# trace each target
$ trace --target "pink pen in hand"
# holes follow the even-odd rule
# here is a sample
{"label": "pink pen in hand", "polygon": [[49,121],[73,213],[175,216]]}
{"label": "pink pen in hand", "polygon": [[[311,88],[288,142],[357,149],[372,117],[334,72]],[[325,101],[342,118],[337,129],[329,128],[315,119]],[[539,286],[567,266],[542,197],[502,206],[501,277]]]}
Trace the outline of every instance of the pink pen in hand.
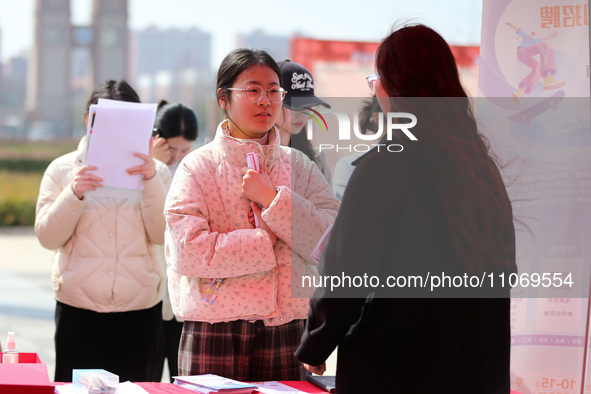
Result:
{"label": "pink pen in hand", "polygon": [[[247,164],[248,168],[253,169],[258,172],[260,173],[260,168],[258,154],[253,152],[251,152],[246,154]],[[255,223],[255,227],[259,228],[259,221],[257,216],[255,213],[254,217]]]}

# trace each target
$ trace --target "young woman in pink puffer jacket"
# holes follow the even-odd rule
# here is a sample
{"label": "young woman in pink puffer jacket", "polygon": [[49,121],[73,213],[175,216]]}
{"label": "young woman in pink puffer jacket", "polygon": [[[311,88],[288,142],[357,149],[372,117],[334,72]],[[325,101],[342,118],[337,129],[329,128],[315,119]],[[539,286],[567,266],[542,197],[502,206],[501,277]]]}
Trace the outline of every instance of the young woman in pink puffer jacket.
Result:
{"label": "young woman in pink puffer jacket", "polygon": [[[177,170],[165,206],[166,230],[166,252],[171,300],[175,314],[185,320],[179,353],[179,374],[186,375],[211,373],[245,381],[282,380],[300,380],[304,378],[304,370],[293,354],[300,341],[308,308],[310,289],[302,288],[302,275],[318,275],[311,253],[326,229],[335,219],[339,205],[322,173],[303,153],[280,145],[280,139],[275,126],[285,92],[280,86],[279,69],[272,57],[264,50],[238,49],[229,53],[220,66],[217,83],[217,99],[227,118],[218,126],[214,141],[186,156]],[[260,172],[247,167],[248,153],[257,153]],[[257,228],[253,215],[257,217]]]}

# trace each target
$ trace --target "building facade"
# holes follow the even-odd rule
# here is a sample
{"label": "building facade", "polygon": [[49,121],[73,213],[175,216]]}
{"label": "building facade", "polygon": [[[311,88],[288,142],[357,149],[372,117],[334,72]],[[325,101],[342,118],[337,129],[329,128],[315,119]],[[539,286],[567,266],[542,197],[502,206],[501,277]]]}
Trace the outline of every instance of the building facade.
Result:
{"label": "building facade", "polygon": [[[56,137],[71,136],[75,117],[73,109],[79,101],[84,99],[81,95],[107,79],[120,79],[128,77],[128,9],[127,0],[93,0],[91,26],[73,26],[70,21],[71,13],[70,0],[35,0],[35,23],[34,42],[29,66],[26,101],[26,129],[42,129]],[[91,75],[84,89],[75,89],[72,72],[73,54],[81,48],[90,55]]]}
{"label": "building facade", "polygon": [[131,78],[135,81],[140,76],[145,74],[152,75],[162,71],[177,72],[187,69],[204,71],[210,69],[211,55],[211,34],[194,28],[184,30],[178,29],[160,29],[153,27],[132,33],[132,55]]}

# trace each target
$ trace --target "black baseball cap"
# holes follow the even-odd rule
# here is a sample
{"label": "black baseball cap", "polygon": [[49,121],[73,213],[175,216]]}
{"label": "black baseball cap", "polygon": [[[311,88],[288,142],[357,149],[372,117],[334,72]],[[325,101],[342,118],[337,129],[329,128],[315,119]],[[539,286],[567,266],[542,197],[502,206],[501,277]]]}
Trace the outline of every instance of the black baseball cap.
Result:
{"label": "black baseball cap", "polygon": [[[330,108],[329,104],[314,95],[314,82],[311,74],[309,70],[300,64],[289,60],[285,60],[278,63],[280,71],[281,85],[287,92],[284,101],[284,105],[288,108],[292,110],[300,111],[312,106],[321,105]],[[292,98],[305,98],[305,100],[297,100],[297,105],[292,105]]]}

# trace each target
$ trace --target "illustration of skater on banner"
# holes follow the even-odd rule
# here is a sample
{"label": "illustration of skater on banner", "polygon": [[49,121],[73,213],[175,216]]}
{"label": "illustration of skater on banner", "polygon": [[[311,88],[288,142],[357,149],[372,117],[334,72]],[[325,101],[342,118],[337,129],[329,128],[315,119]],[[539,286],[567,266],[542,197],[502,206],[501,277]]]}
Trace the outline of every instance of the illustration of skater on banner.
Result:
{"label": "illustration of skater on banner", "polygon": [[[512,95],[516,103],[521,104],[524,94],[529,94],[539,81],[543,78],[542,88],[545,90],[552,90],[557,89],[565,85],[565,81],[555,79],[556,69],[553,50],[545,41],[557,36],[557,30],[545,37],[539,38],[534,38],[535,32],[526,33],[525,31],[510,22],[506,22],[506,25],[515,30],[518,35],[523,38],[517,49],[517,59],[531,69],[530,73],[519,82],[518,89]],[[534,57],[539,56],[539,61]]]}

